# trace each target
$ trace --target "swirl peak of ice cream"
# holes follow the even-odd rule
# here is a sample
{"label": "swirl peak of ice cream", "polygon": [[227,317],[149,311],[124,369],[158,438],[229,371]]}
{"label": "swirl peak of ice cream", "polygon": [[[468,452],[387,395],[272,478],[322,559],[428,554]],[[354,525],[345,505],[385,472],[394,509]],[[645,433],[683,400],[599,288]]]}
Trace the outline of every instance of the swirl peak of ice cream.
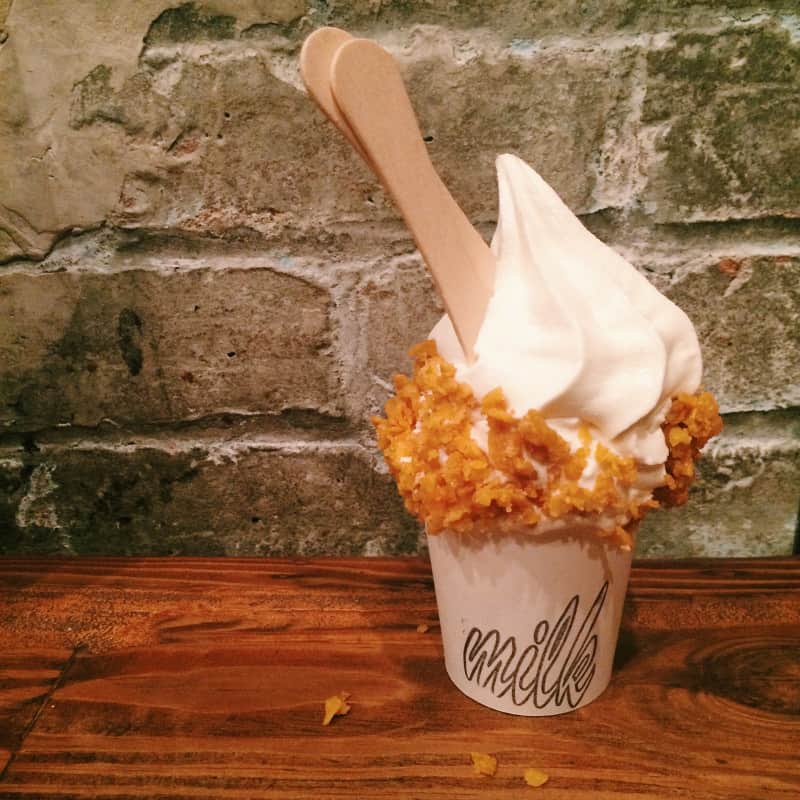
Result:
{"label": "swirl peak of ice cream", "polygon": [[475,348],[476,361],[467,364],[448,317],[444,316],[431,333],[441,355],[456,367],[457,378],[470,386],[478,399],[500,386],[513,413],[520,416],[535,408],[550,421],[583,419],[621,452],[646,465],[663,465],[668,452],[660,426],[671,398],[681,392],[694,393],[700,384],[702,365],[700,349],[694,328],[688,317],[621,256],[589,232],[555,192],[532,168],[513,155],[498,156],[499,220],[491,246],[497,261],[495,286]]}

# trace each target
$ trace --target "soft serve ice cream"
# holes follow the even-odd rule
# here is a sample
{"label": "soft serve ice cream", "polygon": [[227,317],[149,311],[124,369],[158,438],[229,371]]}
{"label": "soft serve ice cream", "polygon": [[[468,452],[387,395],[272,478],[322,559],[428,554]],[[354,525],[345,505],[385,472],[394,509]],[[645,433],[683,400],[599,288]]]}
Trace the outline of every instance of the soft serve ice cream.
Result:
{"label": "soft serve ice cream", "polygon": [[397,376],[397,396],[387,403],[387,419],[375,419],[381,446],[408,506],[434,533],[441,529],[474,530],[484,527],[529,527],[534,533],[582,526],[626,546],[643,513],[659,504],[683,502],[700,448],[721,426],[713,397],[698,392],[703,365],[694,327],[683,312],[655,289],[631,264],[591,234],[535,170],[511,154],[498,157],[499,219],[492,245],[497,264],[494,288],[474,349],[476,358],[468,364],[447,315],[434,327],[430,341],[412,350],[416,363],[413,379]]}

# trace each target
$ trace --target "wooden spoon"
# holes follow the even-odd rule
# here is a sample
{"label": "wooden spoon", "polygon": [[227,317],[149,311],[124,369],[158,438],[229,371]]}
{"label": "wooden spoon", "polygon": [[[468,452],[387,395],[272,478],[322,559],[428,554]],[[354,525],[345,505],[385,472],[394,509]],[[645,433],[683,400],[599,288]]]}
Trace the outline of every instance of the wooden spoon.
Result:
{"label": "wooden spoon", "polygon": [[[378,45],[364,40],[357,40],[339,29],[328,27],[317,30],[306,39],[300,57],[302,76],[310,95],[375,172],[398,206],[433,276],[435,284],[468,360],[474,360],[474,346],[493,287],[494,259],[489,249],[467,219],[437,175],[431,163],[401,77],[392,57]],[[336,63],[347,48],[351,48],[337,68]],[[367,147],[362,137],[370,140]]]}
{"label": "wooden spoon", "polygon": [[331,70],[331,91],[336,104],[367,155],[370,164],[398,207],[432,274],[434,282],[468,361],[474,361],[474,346],[493,290],[495,263],[491,251],[447,190],[432,165],[400,73],[392,56],[376,43],[361,39],[351,39],[340,44],[334,55]]}
{"label": "wooden spoon", "polygon": [[369,160],[361,145],[337,106],[331,92],[330,79],[332,61],[339,47],[346,42],[354,39],[351,35],[340,29],[333,27],[324,27],[315,31],[304,40],[300,55],[300,69],[302,78],[310,95],[328,118],[348,140],[356,151],[371,168]]}

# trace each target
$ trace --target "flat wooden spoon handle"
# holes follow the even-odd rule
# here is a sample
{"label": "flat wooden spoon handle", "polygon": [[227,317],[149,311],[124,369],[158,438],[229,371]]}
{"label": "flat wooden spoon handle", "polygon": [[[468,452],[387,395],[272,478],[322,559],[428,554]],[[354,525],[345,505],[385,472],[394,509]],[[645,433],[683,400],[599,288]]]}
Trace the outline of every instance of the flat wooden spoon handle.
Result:
{"label": "flat wooden spoon handle", "polygon": [[495,263],[491,251],[447,190],[432,165],[401,75],[392,56],[377,44],[368,40],[352,39],[339,44],[332,61],[330,84],[335,103],[365,152],[370,164],[400,210],[432,274],[434,282],[468,360],[474,360],[474,346],[493,290]]}
{"label": "flat wooden spoon handle", "polygon": [[309,94],[328,118],[348,140],[357,153],[369,164],[367,156],[346,120],[342,115],[332,96],[330,84],[331,67],[334,56],[340,46],[353,39],[351,35],[340,29],[333,27],[324,27],[315,31],[304,40],[300,55],[300,69],[302,78]]}

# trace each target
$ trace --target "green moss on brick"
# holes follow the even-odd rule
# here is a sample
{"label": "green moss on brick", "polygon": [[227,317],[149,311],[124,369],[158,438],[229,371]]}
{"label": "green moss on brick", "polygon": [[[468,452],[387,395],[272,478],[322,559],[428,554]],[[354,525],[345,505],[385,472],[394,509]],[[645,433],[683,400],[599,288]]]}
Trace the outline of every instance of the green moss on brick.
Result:
{"label": "green moss on brick", "polygon": [[201,40],[221,40],[232,39],[236,37],[235,16],[215,14],[197,7],[193,2],[174,8],[167,9],[158,16],[151,25],[144,39],[146,45],[163,44]]}

